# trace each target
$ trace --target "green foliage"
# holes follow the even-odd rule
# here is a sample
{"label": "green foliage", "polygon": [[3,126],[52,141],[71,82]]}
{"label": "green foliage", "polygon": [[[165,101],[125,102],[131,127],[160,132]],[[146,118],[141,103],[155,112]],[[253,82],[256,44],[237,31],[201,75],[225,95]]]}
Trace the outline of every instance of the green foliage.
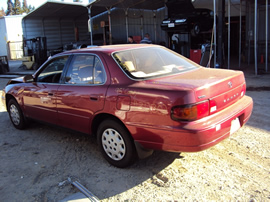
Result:
{"label": "green foliage", "polygon": [[7,10],[6,14],[7,16],[10,15],[14,15],[14,11],[13,8],[14,6],[11,0],[8,0],[7,3]]}
{"label": "green foliage", "polygon": [[23,3],[21,4],[20,0],[15,0],[14,4],[12,1],[13,0],[7,0],[7,8],[8,8],[6,12],[7,17],[9,15],[20,15],[24,13],[26,13],[26,14],[30,12],[36,8],[31,6],[28,6],[27,4],[27,0],[23,0]]}

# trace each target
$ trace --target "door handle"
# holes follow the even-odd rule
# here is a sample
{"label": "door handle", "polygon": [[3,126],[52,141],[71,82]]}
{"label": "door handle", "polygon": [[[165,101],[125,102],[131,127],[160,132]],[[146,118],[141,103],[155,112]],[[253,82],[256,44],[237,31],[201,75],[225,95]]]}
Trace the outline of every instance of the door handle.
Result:
{"label": "door handle", "polygon": [[99,95],[91,95],[90,98],[90,100],[94,101],[98,101],[99,99]]}

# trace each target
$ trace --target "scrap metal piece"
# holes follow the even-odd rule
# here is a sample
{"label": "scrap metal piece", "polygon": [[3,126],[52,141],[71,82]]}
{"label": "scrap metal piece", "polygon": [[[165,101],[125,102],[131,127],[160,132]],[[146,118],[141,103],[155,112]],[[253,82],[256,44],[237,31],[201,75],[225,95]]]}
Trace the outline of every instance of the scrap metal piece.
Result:
{"label": "scrap metal piece", "polygon": [[68,178],[68,181],[73,185],[79,189],[84,195],[88,197],[90,201],[94,202],[98,202],[100,200],[86,188],[81,184],[77,181],[72,181],[71,178]]}

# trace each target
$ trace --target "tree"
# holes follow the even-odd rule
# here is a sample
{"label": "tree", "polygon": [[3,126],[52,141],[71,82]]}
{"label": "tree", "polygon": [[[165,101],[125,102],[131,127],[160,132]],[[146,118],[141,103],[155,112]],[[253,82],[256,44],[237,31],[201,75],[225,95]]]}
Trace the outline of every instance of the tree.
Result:
{"label": "tree", "polygon": [[19,15],[23,13],[23,11],[21,7],[21,3],[20,0],[15,0],[14,11],[15,15]]}
{"label": "tree", "polygon": [[24,13],[28,13],[35,9],[35,7],[32,7],[30,4],[28,7],[27,3],[27,0],[23,0],[23,4],[22,6],[20,0],[15,0],[15,2],[14,4],[11,0],[7,0],[7,5],[8,9],[6,13],[6,15],[20,15]]}
{"label": "tree", "polygon": [[12,2],[10,1],[12,0],[8,0],[7,3],[7,11],[6,15],[8,16],[9,15],[14,15],[14,13],[13,6],[14,6]]}
{"label": "tree", "polygon": [[[28,13],[32,10],[29,9],[31,8],[27,6],[27,0],[24,0],[23,2],[23,6],[22,7],[23,13]],[[30,4],[30,6],[31,6],[31,5]]]}

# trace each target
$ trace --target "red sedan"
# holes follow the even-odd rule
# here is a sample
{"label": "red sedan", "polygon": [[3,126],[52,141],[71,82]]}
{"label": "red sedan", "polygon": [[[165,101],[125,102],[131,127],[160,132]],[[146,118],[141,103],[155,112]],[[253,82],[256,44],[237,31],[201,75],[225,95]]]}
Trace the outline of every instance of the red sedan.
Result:
{"label": "red sedan", "polygon": [[11,80],[5,88],[2,98],[6,105],[12,123],[18,129],[23,129],[31,119],[46,122],[96,136],[98,144],[106,160],[113,165],[119,167],[126,167],[135,161],[137,157],[143,158],[150,155],[154,149],[175,152],[197,152],[208,148],[228,137],[246,123],[251,115],[253,106],[252,98],[245,95],[246,85],[243,72],[239,71],[204,68],[176,53],[163,47],[155,45],[133,44],[126,45],[103,46],[64,52],[48,59],[34,74]]}

